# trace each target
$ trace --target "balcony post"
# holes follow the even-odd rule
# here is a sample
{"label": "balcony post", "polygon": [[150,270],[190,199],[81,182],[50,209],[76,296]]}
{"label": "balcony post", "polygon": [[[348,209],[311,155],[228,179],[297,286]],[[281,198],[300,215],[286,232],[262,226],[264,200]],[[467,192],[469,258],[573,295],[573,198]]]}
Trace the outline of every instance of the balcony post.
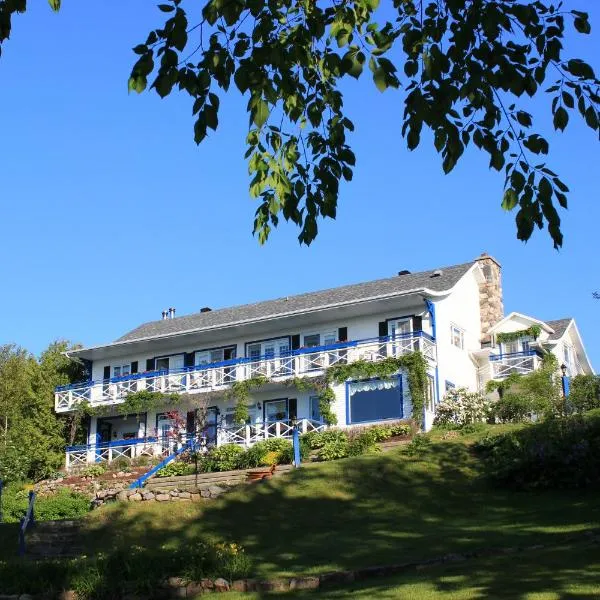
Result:
{"label": "balcony post", "polygon": [[246,425],[245,428],[245,441],[246,447],[250,447],[251,433],[250,425]]}
{"label": "balcony post", "polygon": [[304,434],[307,432],[308,420],[305,418],[303,418],[302,421],[302,433]]}
{"label": "balcony post", "polygon": [[65,463],[66,471],[69,471],[70,467],[70,453],[67,449],[66,454]]}
{"label": "balcony post", "polygon": [[281,423],[282,422],[278,421],[276,423],[276,436],[277,438],[281,437]]}

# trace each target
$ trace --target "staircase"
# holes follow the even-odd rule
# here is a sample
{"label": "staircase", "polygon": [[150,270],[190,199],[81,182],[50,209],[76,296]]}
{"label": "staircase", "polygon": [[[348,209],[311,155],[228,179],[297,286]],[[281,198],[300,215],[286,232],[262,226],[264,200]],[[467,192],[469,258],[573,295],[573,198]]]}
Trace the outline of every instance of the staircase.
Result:
{"label": "staircase", "polygon": [[79,539],[80,521],[70,520],[36,522],[34,526],[26,532],[26,557],[33,560],[76,557],[83,554],[84,550]]}

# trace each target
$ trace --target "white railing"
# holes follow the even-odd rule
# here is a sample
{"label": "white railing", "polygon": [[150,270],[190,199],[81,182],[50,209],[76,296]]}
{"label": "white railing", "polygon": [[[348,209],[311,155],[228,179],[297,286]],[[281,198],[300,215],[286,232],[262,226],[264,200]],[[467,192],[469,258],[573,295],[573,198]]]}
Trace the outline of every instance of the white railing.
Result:
{"label": "white railing", "polygon": [[514,373],[525,375],[532,372],[538,368],[540,359],[534,351],[527,351],[501,355],[490,355],[490,362],[492,379],[503,379]]}
{"label": "white railing", "polygon": [[294,422],[288,421],[279,421],[268,423],[262,423],[222,429],[217,433],[217,445],[232,444],[238,444],[247,447],[249,447],[258,442],[273,438],[280,438],[291,439],[294,431],[294,426],[297,425],[301,434],[307,433],[313,431],[321,431],[327,428],[326,423],[305,418]]}
{"label": "white railing", "polygon": [[[108,464],[117,459],[123,458],[130,461],[141,456],[162,457],[169,455],[182,445],[186,440],[185,434],[163,438],[154,437],[115,441],[93,444],[66,447],[66,469],[71,470],[91,464]],[[296,425],[302,434],[314,431],[322,431],[328,427],[325,423],[305,418],[293,421],[280,421],[225,428],[217,427],[216,437],[209,441],[208,436],[199,435],[199,447],[205,450],[212,445],[237,444],[248,448],[258,442],[274,438],[291,439]]]}
{"label": "white railing", "polygon": [[358,360],[377,361],[419,350],[431,362],[436,362],[436,343],[428,334],[419,331],[392,337],[386,337],[339,343],[321,347],[294,351],[285,356],[277,357],[264,356],[254,360],[243,358],[207,365],[200,365],[172,371],[155,371],[95,382],[94,381],[57,388],[55,392],[55,408],[57,412],[66,412],[82,401],[88,402],[92,407],[121,403],[129,393],[144,390],[165,393],[195,393],[222,389],[238,381],[243,381],[262,375],[275,381],[301,376],[319,375],[333,365],[350,363]]}
{"label": "white railing", "polygon": [[171,451],[171,441],[151,437],[126,440],[119,440],[101,443],[66,447],[66,467],[68,471],[76,467],[91,464],[103,464],[110,463],[119,458],[130,460],[143,456],[163,456]]}

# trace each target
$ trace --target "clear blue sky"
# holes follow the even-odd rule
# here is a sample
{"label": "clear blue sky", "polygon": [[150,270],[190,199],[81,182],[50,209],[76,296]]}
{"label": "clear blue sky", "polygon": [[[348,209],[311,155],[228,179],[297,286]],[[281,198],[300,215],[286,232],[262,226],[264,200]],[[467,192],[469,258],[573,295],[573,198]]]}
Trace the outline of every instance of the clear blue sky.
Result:
{"label": "clear blue sky", "polygon": [[[131,50],[163,16],[148,0],[101,2],[65,1],[60,15],[52,14],[45,2],[31,2],[28,13],[15,19],[13,34],[0,59],[0,154],[1,184],[0,343],[15,342],[37,354],[53,339],[66,338],[89,345],[110,341],[140,323],[160,317],[161,309],[175,305],[179,316],[209,305],[215,308],[393,275],[402,268],[414,271],[467,261],[487,250],[503,264],[505,307],[545,319],[575,316],[594,365],[600,368],[600,301],[592,300],[592,291],[600,288],[600,263],[598,259],[600,145],[592,132],[574,121],[563,136],[550,133],[547,107],[544,125],[553,143],[551,163],[571,188],[569,212],[563,213],[564,249],[556,252],[546,232],[538,232],[527,245],[516,240],[513,215],[499,209],[503,177],[487,170],[487,160],[473,148],[450,176],[443,175],[437,153],[428,145],[410,154],[400,136],[401,99],[393,92],[382,95],[367,81],[349,86],[345,104],[357,127],[352,142],[359,159],[353,183],[343,186],[337,221],[322,224],[320,235],[310,248],[299,246],[293,226],[281,226],[264,248],[250,235],[255,203],[249,198],[247,168],[243,158],[247,116],[237,91],[222,100],[221,129],[199,148],[193,143],[190,101],[181,94],[162,101],[155,94],[127,95],[126,81],[134,57]],[[593,36],[569,40],[573,55],[587,57],[600,72],[600,4],[583,0],[566,3],[591,11]]]}

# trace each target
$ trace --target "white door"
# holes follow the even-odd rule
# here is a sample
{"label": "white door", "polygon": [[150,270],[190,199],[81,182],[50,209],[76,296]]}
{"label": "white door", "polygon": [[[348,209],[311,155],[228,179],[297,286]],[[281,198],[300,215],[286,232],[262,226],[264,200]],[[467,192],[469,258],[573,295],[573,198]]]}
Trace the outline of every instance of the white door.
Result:
{"label": "white door", "polygon": [[392,355],[402,354],[413,350],[413,341],[410,335],[412,331],[412,319],[400,319],[396,320],[388,321],[388,334],[391,339],[391,349]]}

